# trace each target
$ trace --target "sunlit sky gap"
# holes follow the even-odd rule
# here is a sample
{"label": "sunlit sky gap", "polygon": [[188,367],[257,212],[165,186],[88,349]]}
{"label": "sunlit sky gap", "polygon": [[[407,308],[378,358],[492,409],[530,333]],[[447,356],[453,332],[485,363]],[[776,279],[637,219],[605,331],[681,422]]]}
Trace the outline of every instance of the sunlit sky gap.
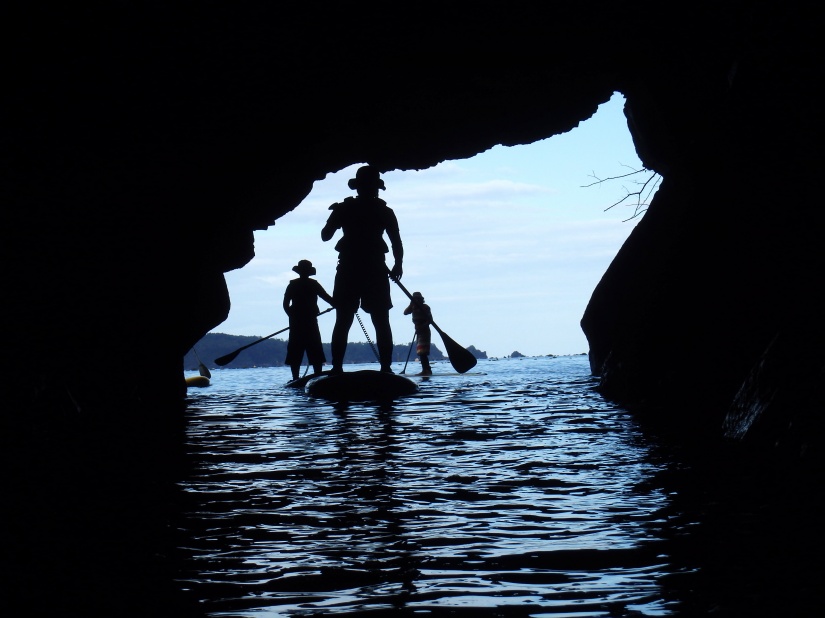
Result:
{"label": "sunlit sky gap", "polygon": [[[386,188],[380,195],[397,214],[405,250],[403,284],[411,291],[421,291],[432,310],[435,321],[450,337],[465,346],[473,345],[493,357],[504,357],[516,351],[529,356],[586,353],[588,346],[579,324],[592,291],[636,223],[633,203],[607,208],[636,188],[632,178],[591,185],[595,179],[616,176],[641,168],[622,111],[624,98],[618,93],[591,118],[568,133],[528,145],[513,147],[497,146],[470,159],[445,162],[427,170],[384,173]],[[359,165],[353,165],[316,182],[311,193],[298,208],[255,236],[256,256],[247,266],[226,274],[232,305],[228,319],[212,331],[238,335],[265,336],[289,324],[282,307],[284,288],[296,274],[290,269],[301,259],[309,259],[317,269],[316,279],[332,294],[340,230],[330,242],[322,242],[319,234],[329,214],[328,205],[354,194],[346,185]],[[408,344],[414,335],[410,317],[401,313],[409,302],[401,290],[393,284],[391,319],[395,344]],[[334,312],[319,317],[323,340],[329,341],[334,321]],[[356,320],[350,332],[349,341],[366,341]],[[369,315],[362,311],[358,312],[374,341]],[[433,341],[444,350],[436,332]]]}

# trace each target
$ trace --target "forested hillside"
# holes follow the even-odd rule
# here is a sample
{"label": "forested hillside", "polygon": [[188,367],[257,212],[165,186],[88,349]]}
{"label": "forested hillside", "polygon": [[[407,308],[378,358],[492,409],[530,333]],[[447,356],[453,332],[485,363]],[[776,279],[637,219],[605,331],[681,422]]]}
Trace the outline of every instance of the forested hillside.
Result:
{"label": "forested hillside", "polygon": [[[213,361],[259,339],[259,337],[230,335],[219,333],[210,333],[201,339],[184,357],[184,370],[198,370],[199,359],[210,369],[219,366]],[[273,338],[261,342],[244,350],[231,362],[224,366],[234,368],[283,366],[286,353],[286,340]],[[356,343],[350,342],[346,349],[345,363],[367,363],[376,362],[376,354],[368,343]],[[393,362],[404,362],[409,356],[409,362],[415,362],[416,358],[415,350],[410,351],[408,344],[394,346]],[[434,342],[431,347],[430,359],[436,361],[445,360],[445,356]],[[470,350],[479,358],[486,358],[486,353],[477,350],[471,346]],[[324,349],[327,360],[331,359],[330,344],[325,342]]]}

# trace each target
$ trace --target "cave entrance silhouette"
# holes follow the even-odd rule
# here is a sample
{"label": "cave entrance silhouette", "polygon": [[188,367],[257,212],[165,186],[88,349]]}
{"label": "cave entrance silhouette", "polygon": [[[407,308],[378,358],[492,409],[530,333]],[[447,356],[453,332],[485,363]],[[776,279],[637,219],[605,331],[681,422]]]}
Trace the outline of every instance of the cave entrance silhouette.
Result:
{"label": "cave entrance silhouette", "polygon": [[[635,151],[623,112],[624,97],[618,92],[589,119],[567,133],[522,146],[496,146],[469,159],[448,161],[421,171],[395,170],[382,174],[387,189],[380,195],[397,214],[405,250],[403,283],[427,296],[437,322],[465,346],[473,345],[494,358],[517,352],[528,356],[587,353],[587,343],[579,324],[591,293],[640,217],[633,218],[636,207],[633,198],[608,209],[636,188],[634,177],[601,182],[596,179],[621,176],[643,167]],[[255,233],[256,257],[242,269],[226,273],[233,308],[227,320],[212,331],[231,334],[260,336],[278,326],[280,300],[296,259],[309,258],[317,269],[317,280],[332,290],[337,257],[332,243],[323,243],[319,233],[329,213],[328,206],[354,193],[346,185],[362,162],[358,162],[317,182],[305,200],[268,230]],[[414,333],[408,317],[401,315],[406,299],[393,288],[392,330],[396,344],[408,343]],[[333,319],[320,325],[325,341],[329,340]],[[351,329],[351,341],[365,341],[358,329]]]}

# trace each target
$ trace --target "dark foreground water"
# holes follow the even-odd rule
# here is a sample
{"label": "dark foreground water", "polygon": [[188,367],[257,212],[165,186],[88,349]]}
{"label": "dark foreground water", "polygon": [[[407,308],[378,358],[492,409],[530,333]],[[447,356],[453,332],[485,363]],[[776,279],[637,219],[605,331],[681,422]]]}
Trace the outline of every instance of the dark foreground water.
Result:
{"label": "dark foreground water", "polygon": [[[821,568],[805,562],[818,557],[818,540],[809,538],[822,515],[800,500],[794,483],[751,482],[737,470],[722,472],[686,462],[641,431],[630,415],[598,396],[584,356],[570,357],[481,361],[471,374],[420,378],[421,393],[388,406],[357,404],[341,407],[283,387],[290,377],[285,367],[214,371],[212,387],[190,390],[187,437],[190,474],[179,483],[184,496],[178,525],[177,583],[211,616],[407,615],[558,616],[779,615],[819,598]],[[435,373],[452,373],[447,362],[436,364]]]}

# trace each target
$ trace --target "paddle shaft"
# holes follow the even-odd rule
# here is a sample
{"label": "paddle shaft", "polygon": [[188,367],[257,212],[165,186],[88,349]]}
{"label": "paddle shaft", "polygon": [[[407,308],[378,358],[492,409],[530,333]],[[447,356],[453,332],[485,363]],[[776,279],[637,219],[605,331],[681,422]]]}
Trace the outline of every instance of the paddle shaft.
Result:
{"label": "paddle shaft", "polygon": [[414,333],[414,336],[409,346],[407,358],[405,362],[404,367],[400,373],[405,375],[406,368],[410,358],[412,349],[417,339],[417,333]]}
{"label": "paddle shaft", "polygon": [[[423,308],[421,303],[415,299],[412,295],[400,281],[400,280],[390,278],[400,287],[400,288],[411,301],[421,308]],[[444,334],[443,332],[431,318],[430,323],[443,338]]]}
{"label": "paddle shaft", "polygon": [[[430,323],[439,334],[443,340],[449,360],[458,373],[464,373],[476,365],[477,360],[473,354],[461,346],[440,329],[436,323],[431,318]],[[388,268],[387,270],[389,276],[399,287],[410,300],[419,307],[423,308],[421,303],[417,301],[401,282],[397,279],[392,277]]]}
{"label": "paddle shaft", "polygon": [[[236,358],[240,352],[274,336],[289,330],[289,326],[266,336],[261,338],[251,343],[245,345],[230,353],[219,358],[214,361],[217,365],[224,366]],[[333,310],[333,306],[325,310],[318,313],[318,316]]]}

